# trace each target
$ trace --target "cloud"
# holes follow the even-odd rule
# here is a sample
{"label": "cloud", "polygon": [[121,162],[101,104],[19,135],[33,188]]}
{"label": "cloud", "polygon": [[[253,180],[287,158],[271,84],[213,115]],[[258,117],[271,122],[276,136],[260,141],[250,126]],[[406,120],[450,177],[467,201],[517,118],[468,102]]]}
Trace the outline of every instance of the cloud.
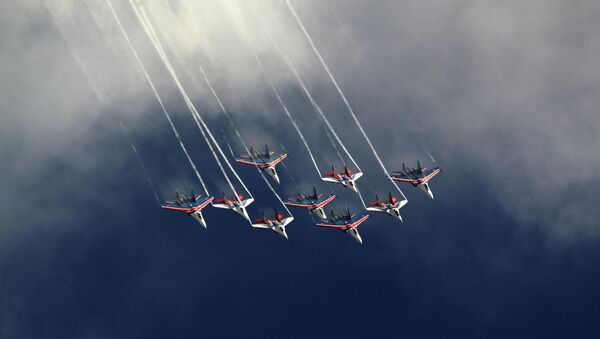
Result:
{"label": "cloud", "polygon": [[[388,165],[399,166],[401,160],[426,159],[421,146],[429,147],[450,173],[442,175],[460,179],[462,171],[481,177],[497,195],[497,202],[524,225],[536,224],[554,239],[597,238],[598,232],[593,219],[600,214],[592,202],[596,195],[588,190],[597,184],[599,133],[598,97],[594,91],[600,79],[600,70],[595,66],[600,37],[595,20],[600,9],[593,1],[566,5],[560,1],[506,2],[481,1],[385,2],[372,3],[340,1],[326,4],[314,1],[293,4]],[[93,125],[101,115],[116,112],[127,124],[136,126],[138,138],[162,128],[164,122],[152,107],[154,100],[104,1],[45,1],[43,8],[35,1],[9,3],[2,15],[2,138],[10,147],[2,152],[13,161],[10,174],[28,173],[32,167],[43,166],[50,155],[60,155],[77,135],[94,134]],[[197,74],[198,62],[206,67],[212,82],[243,127],[243,135],[254,144],[279,139],[296,146],[293,152],[307,163],[295,176],[310,172],[308,159],[295,135],[277,131],[267,138],[260,138],[258,120],[270,126],[288,124],[248,49],[249,45],[262,59],[277,88],[281,90],[314,147],[318,149],[323,169],[336,159],[314,114],[298,89],[295,80],[264,33],[267,29],[289,54],[317,99],[334,122],[374,183],[369,194],[388,189],[364,143],[285,4],[274,2],[171,1],[144,3],[190,93],[203,114],[210,114],[214,123],[218,108]],[[179,96],[127,2],[115,2],[115,6],[158,87],[177,119],[188,119]],[[439,184],[456,191],[470,182],[463,177],[457,184]],[[582,208],[589,217],[575,217]],[[446,194],[447,199],[460,199],[460,195]],[[255,108],[255,114],[243,109],[249,105]],[[104,102],[98,105],[96,90]],[[261,16],[256,20],[250,6]],[[28,15],[12,15],[19,10]]]}

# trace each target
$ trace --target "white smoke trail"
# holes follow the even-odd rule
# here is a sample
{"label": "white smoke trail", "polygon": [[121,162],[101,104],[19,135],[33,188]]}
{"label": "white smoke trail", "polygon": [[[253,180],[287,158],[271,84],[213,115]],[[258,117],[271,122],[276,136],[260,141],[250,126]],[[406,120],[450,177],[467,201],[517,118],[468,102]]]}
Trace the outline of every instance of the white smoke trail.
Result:
{"label": "white smoke trail", "polygon": [[391,179],[390,175],[372,143],[359,121],[346,97],[341,89],[332,73],[316,47],[311,37],[291,4],[289,0],[285,0],[287,5],[299,26],[303,32],[311,47],[317,57],[325,70],[348,110],[361,133],[367,142],[379,164],[386,176],[390,181],[402,195],[406,200],[406,197],[397,184]]}
{"label": "white smoke trail", "polygon": [[433,156],[432,155],[424,145],[423,148],[424,150],[432,161],[433,163],[437,163],[436,162]]}
{"label": "white smoke trail", "polygon": [[309,155],[314,166],[318,176],[320,177],[321,175],[319,168],[317,164],[314,156],[303,134],[288,109],[287,106],[282,99],[279,93],[273,84],[270,78],[267,74],[261,61],[256,54],[252,50],[252,52],[256,59],[263,74],[271,89],[287,116],[301,140],[307,151]]}
{"label": "white smoke trail", "polygon": [[[257,62],[260,70],[268,84],[293,126],[295,130],[299,136],[309,155],[314,166],[318,176],[321,177],[321,173],[315,159],[314,155],[309,146],[307,141],[290,112],[279,93],[279,92],[274,85],[271,80],[263,65],[262,61],[254,50],[251,45],[247,44],[247,46],[253,56]],[[226,2],[227,6],[230,10],[232,20],[236,20],[232,13],[230,8],[229,3]],[[241,34],[237,30],[236,31],[240,36]],[[251,9],[253,10],[253,6]]]}
{"label": "white smoke trail", "polygon": [[364,208],[366,209],[367,207],[365,203],[364,199],[361,193],[359,188],[357,186],[357,192],[360,200]]}
{"label": "white smoke trail", "polygon": [[358,172],[362,172],[362,171],[355,160],[342,141],[320,107],[316,102],[292,62],[286,54],[279,48],[277,48],[296,79],[305,93],[309,100],[312,105],[318,113],[329,130],[337,142],[342,148],[344,152],[351,161],[356,168]]}
{"label": "white smoke trail", "polygon": [[[213,86],[204,69],[201,64],[198,64],[198,67],[206,84],[211,92],[213,96],[216,100],[222,112],[233,129],[236,135],[244,147],[247,153],[251,155],[251,153],[241,134],[235,125],[231,118],[222,101]],[[292,214],[287,207],[283,202],[281,198],[266,177],[262,171],[258,168],[256,168],[259,173],[272,192],[290,215]],[[169,3],[165,0],[165,3],[170,13],[175,20],[175,22],[182,34],[186,32],[180,23],[177,17],[174,13]],[[235,158],[235,156],[228,141],[226,140],[228,146],[233,158]],[[222,132],[225,139],[226,139],[224,132]],[[156,35],[154,39],[158,39]]]}
{"label": "white smoke trail", "polygon": [[[345,160],[340,152],[338,147],[333,139],[333,138],[329,130],[325,129],[325,131],[327,138],[334,149],[340,160],[344,165],[346,163]],[[322,119],[321,120],[322,122]]]}
{"label": "white smoke trail", "polygon": [[125,136],[130,144],[131,147],[137,158],[146,177],[147,181],[151,188],[154,194],[156,200],[159,205],[161,205],[161,202],[158,195],[152,180],[142,158],[133,142],[131,140],[128,133],[125,128],[122,122],[119,119],[119,124],[122,131]]}
{"label": "white smoke trail", "polygon": [[[105,98],[103,94],[92,79],[78,53],[72,45],[71,41],[67,37],[62,24],[65,22],[57,20],[57,19],[52,11],[47,8],[50,13],[55,25],[59,30],[65,44],[70,54],[78,68],[81,72],[99,104],[102,105],[105,103]],[[161,202],[154,184],[142,158],[131,138],[127,132],[122,122],[116,113],[114,115],[118,123],[125,138],[130,145],[142,169],[148,183],[152,191],[156,201],[160,206]],[[68,15],[72,27],[76,28],[75,22],[71,15]]]}
{"label": "white smoke trail", "polygon": [[171,127],[171,128],[179,143],[180,147],[186,156],[194,172],[201,184],[207,196],[210,195],[206,185],[195,164],[191,158],[165,106],[141,59],[137,51],[133,45],[118,16],[112,4],[111,0],[107,0],[107,3],[118,26],[140,67],[160,106],[163,113],[167,119]]}
{"label": "white smoke trail", "polygon": [[234,187],[218,157],[210,146],[210,140],[216,148],[226,164],[231,171],[250,197],[253,196],[246,186],[228,160],[208,127],[196,109],[185,90],[181,84],[164,50],[152,25],[145,12],[144,8],[135,4],[132,0],[128,0],[131,6],[158,54],[165,67],[170,74],[185,102],[204,138],[211,150],[229,186],[241,205],[241,202],[238,196],[237,191]]}
{"label": "white smoke trail", "polygon": [[[220,98],[214,89],[202,66],[198,65],[200,70],[206,83],[221,109],[222,112],[225,116],[240,141],[244,147],[247,153],[252,157],[250,150],[241,135],[238,129],[230,117],[228,112],[225,108]],[[257,170],[265,182],[276,197],[289,214],[291,215],[291,213],[279,195],[273,187],[262,171],[257,167]],[[231,151],[231,146],[227,140],[227,143]]]}
{"label": "white smoke trail", "polygon": [[[320,107],[316,102],[298,72],[291,60],[274,39],[268,30],[265,30],[267,36],[285,62],[288,67],[292,72],[295,78],[303,90],[309,101],[313,107],[317,112],[331,133],[335,138],[338,143],[342,148],[344,152],[352,162],[356,168],[358,172],[362,172],[362,171],[344,144],[335,131],[335,130],[329,121]],[[251,8],[253,13],[258,22],[258,17],[254,10],[253,6]]]}

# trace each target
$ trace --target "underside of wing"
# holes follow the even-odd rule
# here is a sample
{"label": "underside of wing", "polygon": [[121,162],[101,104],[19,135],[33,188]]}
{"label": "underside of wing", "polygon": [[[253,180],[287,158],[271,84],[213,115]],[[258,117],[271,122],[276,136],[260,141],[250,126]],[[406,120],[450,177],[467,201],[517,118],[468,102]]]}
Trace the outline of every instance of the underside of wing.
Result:
{"label": "underside of wing", "polygon": [[231,209],[232,207],[224,203],[212,203],[212,206],[216,208]]}
{"label": "underside of wing", "polygon": [[242,200],[241,203],[243,207],[246,207],[251,204],[254,200],[254,198],[247,198],[249,199]]}
{"label": "underside of wing", "polygon": [[363,176],[363,173],[361,172],[356,173],[352,174],[352,179],[355,180],[356,180]]}
{"label": "underside of wing", "polygon": [[294,217],[290,217],[292,216],[285,218],[282,222],[282,226],[286,226],[294,220]]}
{"label": "underside of wing", "polygon": [[251,226],[255,228],[264,228],[266,229],[270,228],[267,224],[261,223],[253,223]]}
{"label": "underside of wing", "polygon": [[349,227],[346,225],[333,224],[327,223],[317,223],[316,226],[321,227],[331,228],[338,229],[345,229]]}

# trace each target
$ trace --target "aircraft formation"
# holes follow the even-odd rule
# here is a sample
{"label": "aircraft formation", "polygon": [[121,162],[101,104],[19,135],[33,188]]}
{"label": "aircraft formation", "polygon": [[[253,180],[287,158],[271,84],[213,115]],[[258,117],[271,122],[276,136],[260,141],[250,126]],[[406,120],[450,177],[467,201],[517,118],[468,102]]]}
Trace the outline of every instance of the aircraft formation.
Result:
{"label": "aircraft formation", "polygon": [[[179,145],[202,187],[204,195],[198,195],[192,190],[187,194],[176,191],[174,200],[159,203],[163,209],[185,213],[193,218],[206,228],[207,224],[202,211],[208,206],[230,210],[242,216],[252,227],[269,229],[288,239],[286,228],[295,219],[288,207],[307,210],[320,221],[314,223],[318,227],[338,229],[350,235],[361,244],[362,240],[357,228],[370,217],[369,212],[384,213],[402,221],[400,210],[408,201],[396,183],[408,183],[421,189],[433,200],[433,194],[428,182],[441,171],[438,167],[422,167],[419,161],[414,169],[402,164],[402,171],[389,173],[340,86],[314,43],[311,36],[289,0],[285,1],[291,15],[313,52],[339,96],[382,171],[401,196],[395,196],[389,191],[387,199],[381,200],[377,194],[374,201],[365,204],[357,183],[364,174],[313,95],[290,56],[269,30],[262,27],[260,18],[250,4],[249,11],[256,22],[257,33],[264,38],[265,43],[272,45],[272,50],[283,62],[313,110],[323,127],[329,140],[342,160],[343,169],[332,167],[331,171],[321,172],[310,146],[277,88],[277,82],[272,81],[267,70],[268,63],[262,61],[261,53],[255,51],[253,45],[244,43],[245,39],[241,39],[240,52],[245,48],[256,62],[256,66],[302,142],[321,181],[341,185],[359,196],[365,211],[352,214],[347,207],[345,213],[325,212],[326,206],[338,197],[334,194],[319,193],[315,186],[310,193],[300,192],[284,201],[273,187],[267,175],[278,185],[282,181],[276,167],[288,157],[287,151],[275,152],[265,146],[264,151],[248,148],[224,104],[209,78],[209,74],[200,61],[204,58],[192,58],[200,73],[186,72],[189,78],[201,77],[247,153],[235,155],[227,141],[233,162],[228,159],[203,116],[195,105],[190,91],[179,78],[176,69],[183,68],[185,64],[171,44],[173,40],[159,33],[160,27],[154,25],[152,11],[146,11],[147,3],[137,0],[128,0],[130,16],[136,19],[151,46],[175,88],[209,149],[208,157],[212,156],[229,187],[228,191],[220,196],[212,196],[173,121],[168,103],[160,94],[162,86],[157,86],[147,68],[147,63],[136,47],[137,39],[132,39],[111,0],[106,0],[106,6],[130,51],[130,55],[144,76],[143,79],[151,90]],[[235,170],[231,162],[255,168],[284,209],[283,213],[275,208],[273,214],[262,213],[259,218],[252,219],[247,209],[254,202],[254,198]],[[186,33],[186,28],[168,5],[161,14],[166,14],[181,34]],[[157,199],[159,199],[150,176],[145,173]],[[141,157],[133,147],[143,167]],[[234,22],[237,15],[230,13]],[[102,103],[102,97],[98,94],[98,100]]]}
{"label": "aircraft formation", "polygon": [[[318,227],[337,229],[351,236],[358,242],[362,244],[363,240],[357,228],[371,216],[368,212],[378,212],[385,213],[401,221],[400,209],[408,203],[407,199],[400,200],[389,191],[387,199],[381,200],[377,194],[374,201],[368,202],[365,213],[351,213],[347,205],[345,214],[340,214],[331,209],[329,215],[325,212],[325,206],[335,199],[336,195],[332,193],[319,193],[314,185],[311,193],[300,192],[284,201],[285,206],[307,210],[319,219],[315,224]],[[192,188],[189,195],[183,194],[176,190],[176,196],[175,200],[165,202],[161,207],[167,210],[182,212],[194,218],[206,229],[207,225],[201,211],[210,204],[215,208],[228,209],[235,212],[251,223],[252,227],[272,230],[288,240],[286,228],[295,218],[291,215],[285,216],[276,209],[272,217],[267,217],[261,210],[261,217],[252,220],[246,208],[255,200],[236,193],[233,197],[227,197],[225,193],[220,197],[196,195]],[[249,154],[242,154],[235,158],[236,163],[255,167],[267,174],[278,184],[281,182],[275,166],[288,157],[288,153],[272,151],[265,145],[265,152],[257,151],[251,146]],[[418,160],[417,167],[413,168],[406,166],[403,162],[401,171],[393,172],[388,179],[399,182],[408,183],[423,190],[429,198],[433,199],[433,194],[428,182],[442,170],[437,166],[423,168]],[[355,193],[359,193],[356,181],[363,176],[362,172],[355,173],[347,166],[340,172],[336,172],[332,165],[332,170],[324,173],[320,180],[327,182],[339,184]]]}

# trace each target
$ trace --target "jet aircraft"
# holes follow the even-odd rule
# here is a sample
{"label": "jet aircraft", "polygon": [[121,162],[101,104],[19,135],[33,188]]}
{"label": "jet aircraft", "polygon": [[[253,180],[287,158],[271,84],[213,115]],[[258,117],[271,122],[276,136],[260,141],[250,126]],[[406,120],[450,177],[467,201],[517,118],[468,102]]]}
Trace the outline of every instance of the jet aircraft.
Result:
{"label": "jet aircraft", "polygon": [[402,221],[402,218],[400,214],[400,209],[409,201],[405,199],[400,201],[394,196],[390,192],[388,195],[388,201],[380,201],[378,195],[376,195],[376,200],[368,203],[368,207],[366,208],[368,211],[379,212],[384,212]]}
{"label": "jet aircraft", "polygon": [[348,188],[358,193],[358,189],[357,189],[355,181],[359,179],[363,174],[362,172],[354,173],[351,169],[346,166],[344,168],[344,172],[336,173],[334,168],[332,165],[332,171],[324,173],[324,177],[320,178],[324,181],[328,182],[339,183]]}
{"label": "jet aircraft", "polygon": [[410,183],[415,187],[419,187],[433,200],[433,194],[429,186],[429,180],[439,173],[442,170],[437,166],[431,168],[425,167],[421,167],[420,161],[417,161],[417,168],[411,168],[407,166],[403,163],[403,171],[393,172],[390,179],[401,182]]}
{"label": "jet aircraft", "polygon": [[342,231],[351,235],[357,241],[362,244],[362,239],[357,229],[360,224],[369,218],[369,214],[366,213],[359,215],[355,213],[351,214],[347,206],[347,211],[346,215],[340,215],[335,213],[333,209],[331,211],[331,217],[327,220],[316,224],[316,226],[323,227],[338,229]]}
{"label": "jet aircraft", "polygon": [[251,204],[254,200],[253,198],[244,198],[244,196],[235,192],[237,195],[229,199],[223,192],[223,197],[215,199],[211,206],[217,208],[230,209],[243,216],[245,219],[250,220],[250,218],[246,210],[246,207]]}
{"label": "jet aircraft", "polygon": [[176,190],[176,200],[172,201],[166,201],[164,205],[161,205],[161,208],[169,210],[178,211],[183,212],[191,216],[201,224],[205,228],[207,228],[207,225],[201,211],[205,207],[215,198],[211,197],[203,197],[200,195],[196,195],[191,188],[189,197],[183,194]]}
{"label": "jet aircraft", "polygon": [[300,208],[308,209],[312,213],[316,215],[321,219],[328,219],[323,209],[323,207],[333,200],[337,196],[334,194],[328,194],[326,195],[322,193],[320,194],[317,193],[316,187],[313,187],[313,191],[312,194],[306,194],[299,191],[297,196],[288,198],[288,199],[285,203],[286,205],[295,207]]}
{"label": "jet aircraft", "polygon": [[252,227],[270,229],[274,231],[287,239],[289,238],[286,232],[285,228],[288,224],[294,220],[293,216],[286,217],[284,218],[282,214],[275,210],[274,217],[270,218],[265,217],[264,212],[262,212],[262,218],[257,218],[253,224],[252,222]]}
{"label": "jet aircraft", "polygon": [[252,146],[250,149],[250,154],[245,154],[240,156],[236,158],[236,162],[248,165],[257,167],[268,174],[279,184],[280,180],[276,171],[275,166],[286,158],[288,155],[287,153],[283,153],[279,154],[274,151],[270,151],[267,144],[265,147],[265,152],[256,151]]}

